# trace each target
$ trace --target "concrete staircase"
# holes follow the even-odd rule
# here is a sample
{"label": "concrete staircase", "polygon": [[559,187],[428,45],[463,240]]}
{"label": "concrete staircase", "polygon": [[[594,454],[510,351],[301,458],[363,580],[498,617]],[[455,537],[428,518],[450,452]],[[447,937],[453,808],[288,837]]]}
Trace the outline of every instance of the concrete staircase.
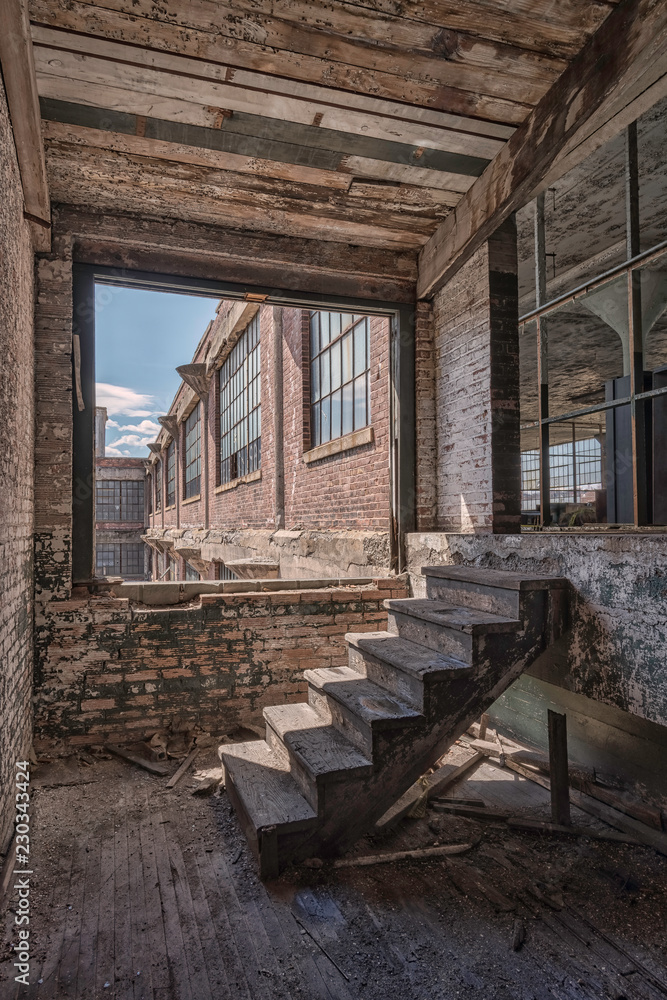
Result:
{"label": "concrete staircase", "polygon": [[348,634],[349,666],[306,671],[308,702],[265,708],[266,740],[220,747],[227,791],[258,861],[262,878],[273,878],[289,863],[312,855],[329,856],[349,848],[391,806],[559,635],[566,627],[567,580],[485,569],[447,566],[425,568],[427,599],[387,600],[388,632]]}

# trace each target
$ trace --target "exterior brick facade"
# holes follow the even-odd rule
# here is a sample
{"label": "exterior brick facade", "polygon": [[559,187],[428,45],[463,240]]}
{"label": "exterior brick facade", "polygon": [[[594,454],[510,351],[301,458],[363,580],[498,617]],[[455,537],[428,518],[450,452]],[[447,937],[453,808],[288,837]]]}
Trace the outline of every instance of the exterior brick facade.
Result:
{"label": "exterior brick facade", "polygon": [[[163,475],[163,506],[159,512],[154,503],[149,532],[160,542],[164,528],[172,541],[174,532],[188,532],[187,548],[191,551],[199,545],[204,563],[204,542],[209,565],[196,564],[204,578],[214,578],[216,566],[209,560],[213,545],[218,545],[218,561],[237,558],[244,548],[244,539],[236,539],[233,551],[221,536],[206,532],[265,531],[264,541],[257,544],[281,563],[281,576],[301,575],[297,567],[284,565],[280,555],[283,528],[287,544],[295,532],[314,529],[337,533],[338,543],[330,550],[329,561],[313,562],[312,576],[356,576],[367,571],[346,548],[347,533],[368,532],[365,543],[377,567],[389,567],[390,492],[389,439],[389,321],[383,317],[370,318],[370,387],[371,439],[307,462],[303,459],[310,449],[310,383],[309,312],[300,309],[260,306],[261,402],[261,468],[230,483],[220,483],[219,438],[219,369],[243,329],[223,339],[220,351],[216,346],[236,315],[245,315],[244,324],[250,322],[252,310],[241,313],[238,303],[222,302],[216,318],[198,346],[192,364],[206,365],[208,382],[203,402],[207,403],[206,443],[202,440],[202,476],[208,476],[208,511],[203,486],[198,496],[184,500],[184,421],[197,399],[183,382],[167,417],[175,423],[157,437],[162,453],[153,455],[153,475]],[[166,452],[172,437],[175,432],[178,485],[176,503],[166,507]],[[161,555],[154,561],[156,578],[167,568]],[[180,560],[177,572],[182,576],[186,568]]]}
{"label": "exterior brick facade", "polygon": [[13,826],[14,763],[27,757],[31,740],[31,686],[32,682],[33,568],[32,535],[33,506],[33,254],[28,226],[23,217],[23,197],[3,85],[0,79],[0,189],[2,193],[2,212],[0,216],[0,346],[3,364],[0,386],[0,486],[3,498],[0,516],[0,575],[2,579],[2,612],[0,619],[0,851],[4,851]]}
{"label": "exterior brick facade", "polygon": [[302,675],[305,669],[341,665],[348,661],[344,637],[347,631],[371,631],[387,627],[383,599],[408,596],[406,588],[396,580],[376,580],[365,587],[252,593],[203,595],[189,606],[150,610],[119,598],[71,599],[51,603],[44,625],[42,675],[35,706],[36,741],[58,738],[80,745],[112,740],[140,739],[159,730],[201,729],[218,732],[241,724],[260,723],[264,705],[303,700],[306,688]]}

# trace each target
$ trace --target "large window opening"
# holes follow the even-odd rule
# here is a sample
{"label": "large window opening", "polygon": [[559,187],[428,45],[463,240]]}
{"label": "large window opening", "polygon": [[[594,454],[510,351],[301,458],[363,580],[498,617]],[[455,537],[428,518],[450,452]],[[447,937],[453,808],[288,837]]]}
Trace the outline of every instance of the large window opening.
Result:
{"label": "large window opening", "polygon": [[522,521],[526,529],[667,525],[667,229],[667,181],[664,169],[664,150],[667,143],[667,103],[665,99],[559,180],[533,203],[518,213],[521,312],[520,331],[522,491]]}
{"label": "large window opening", "polygon": [[201,428],[200,405],[198,402],[194,409],[185,422],[185,471],[184,490],[186,500],[200,494],[201,476]]}
{"label": "large window opening", "polygon": [[311,441],[313,446],[320,445],[370,425],[370,320],[367,316],[333,312],[314,311],[310,313]]}
{"label": "large window opening", "polygon": [[235,345],[219,371],[220,481],[221,485],[259,470],[261,462],[261,396],[260,327],[259,314],[256,314]]}

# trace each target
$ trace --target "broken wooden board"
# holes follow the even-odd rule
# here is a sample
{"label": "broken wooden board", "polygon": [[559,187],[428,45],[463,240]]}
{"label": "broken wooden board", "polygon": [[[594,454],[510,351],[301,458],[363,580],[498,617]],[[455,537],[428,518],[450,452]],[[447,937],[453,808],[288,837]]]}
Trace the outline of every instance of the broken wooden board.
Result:
{"label": "broken wooden board", "polygon": [[605,840],[635,845],[641,843],[636,838],[617,831],[602,831],[586,828],[556,824],[551,822],[510,816],[507,820],[507,825],[515,829],[552,834],[561,834],[574,836],[587,837],[594,839]]}
{"label": "broken wooden board", "polygon": [[362,857],[337,859],[333,863],[333,867],[340,868],[367,866],[405,860],[415,860],[450,856],[464,853],[472,849],[474,845],[470,843],[436,846],[428,848],[401,851]]}
{"label": "broken wooden board", "polygon": [[386,833],[409,813],[426,790],[427,797],[431,797],[442,793],[458,781],[484,759],[484,755],[479,753],[472,753],[461,747],[455,746],[448,752],[448,757],[456,752],[456,756],[460,762],[454,761],[442,765],[438,770],[413,784],[381,818],[375,824],[374,833]]}
{"label": "broken wooden board", "polygon": [[166,787],[170,789],[174,787],[187,771],[199,753],[199,748],[194,748],[181,764],[172,776],[167,783]]}
{"label": "broken wooden board", "polygon": [[151,761],[130,752],[122,748],[112,744],[106,743],[103,747],[114,755],[121,758],[154,774],[163,777],[169,774],[170,768],[166,765]]}

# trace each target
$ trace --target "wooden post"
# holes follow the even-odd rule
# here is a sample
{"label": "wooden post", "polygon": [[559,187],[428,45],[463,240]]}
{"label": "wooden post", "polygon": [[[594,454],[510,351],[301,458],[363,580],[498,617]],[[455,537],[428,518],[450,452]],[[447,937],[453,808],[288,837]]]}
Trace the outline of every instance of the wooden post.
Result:
{"label": "wooden post", "polygon": [[566,715],[548,710],[549,752],[552,819],[554,823],[562,825],[571,825],[570,810]]}
{"label": "wooden post", "polygon": [[483,713],[480,720],[478,739],[483,740],[486,738],[488,722],[488,713]]}

